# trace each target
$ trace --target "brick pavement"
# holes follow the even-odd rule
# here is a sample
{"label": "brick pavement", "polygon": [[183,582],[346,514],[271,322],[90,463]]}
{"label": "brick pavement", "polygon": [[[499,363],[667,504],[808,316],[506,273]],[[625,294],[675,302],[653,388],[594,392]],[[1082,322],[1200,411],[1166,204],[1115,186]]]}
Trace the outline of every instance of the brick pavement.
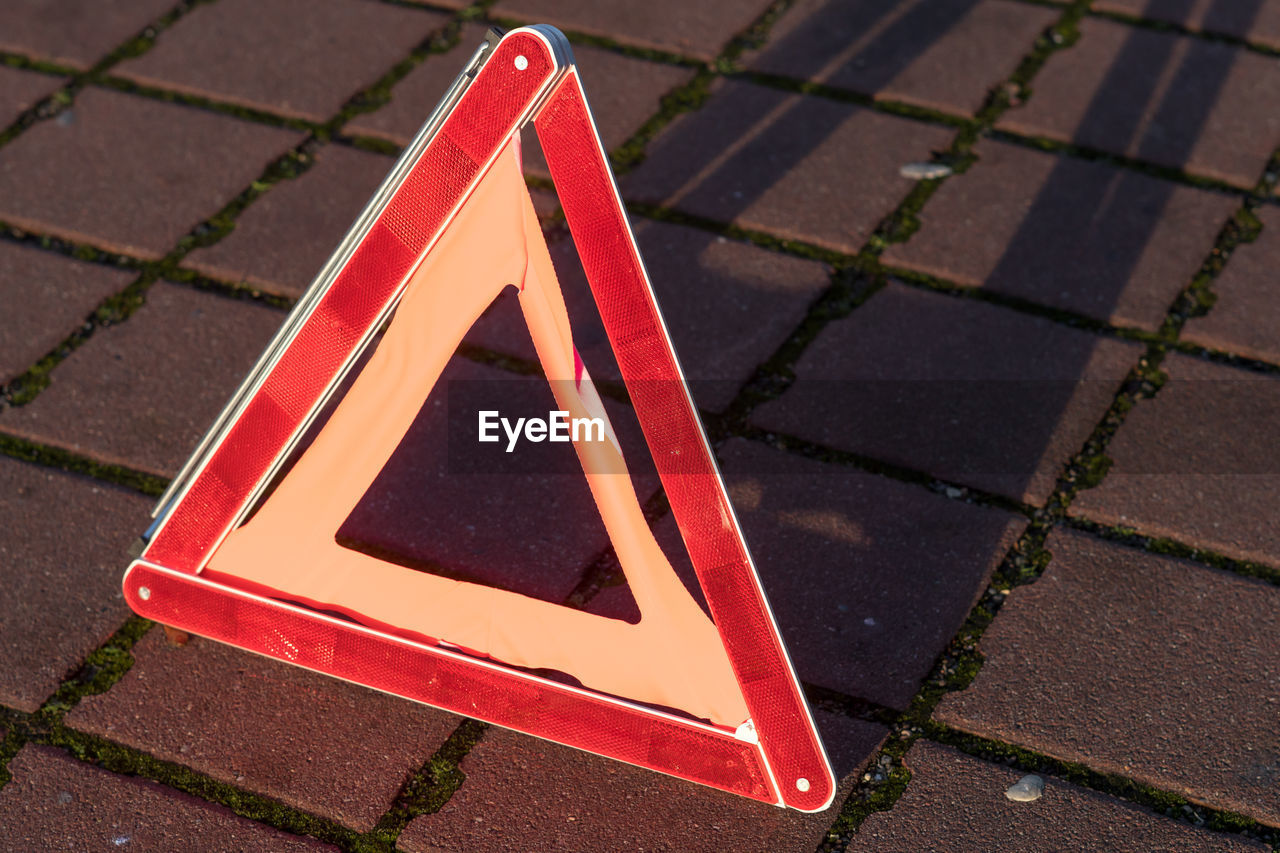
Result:
{"label": "brick pavement", "polygon": [[[0,9],[0,553],[10,574],[0,606],[0,817],[3,848],[268,849],[1280,850],[1280,663],[1273,652],[1280,567],[1275,261],[1280,244],[1279,2],[1011,1],[588,3],[565,0],[65,3],[55,12],[25,0]],[[770,597],[841,781],[835,805],[817,816],[779,811],[254,658],[197,638],[179,649],[122,605],[117,580],[149,503],[178,466],[489,22],[544,22],[570,31],[677,346],[689,370]],[[492,500],[473,484],[429,510],[413,487],[439,460],[420,452],[364,500],[346,533],[441,570],[481,576],[493,558],[514,568],[495,581],[622,619],[636,615],[587,503],[539,501],[567,520],[559,534],[521,549],[467,522]],[[534,355],[502,298],[471,332],[451,371],[489,378],[528,370]],[[534,147],[527,162],[593,374],[614,375]],[[1037,802],[1009,802],[1003,790],[1029,772],[1047,782]],[[951,167],[946,178],[916,183],[898,169],[923,160]],[[659,541],[675,551],[679,534],[659,501],[650,504]],[[460,534],[442,543],[421,533],[444,517]],[[643,495],[653,475],[635,465]]]}

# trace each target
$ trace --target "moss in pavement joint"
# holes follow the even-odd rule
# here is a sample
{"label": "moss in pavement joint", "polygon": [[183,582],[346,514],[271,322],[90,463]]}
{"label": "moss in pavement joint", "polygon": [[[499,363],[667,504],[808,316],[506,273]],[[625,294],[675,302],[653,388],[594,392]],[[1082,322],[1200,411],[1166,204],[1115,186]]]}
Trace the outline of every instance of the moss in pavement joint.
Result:
{"label": "moss in pavement joint", "polygon": [[1180,168],[1166,166],[1149,161],[1124,156],[1079,144],[1041,136],[1026,134],[1000,129],[992,129],[986,134],[995,140],[1033,150],[1069,156],[1075,159],[1106,165],[1118,169],[1147,175],[1186,186],[1236,197],[1244,197],[1249,191],[1226,181],[1192,173]]}
{"label": "moss in pavement joint", "polygon": [[71,67],[0,49],[0,65],[10,68],[44,74],[53,77],[71,77],[80,72]]}
{"label": "moss in pavement joint", "polygon": [[46,97],[20,113],[6,128],[0,129],[0,148],[20,135],[28,128],[37,122],[53,116],[62,111],[66,102],[70,101],[71,96],[67,88],[63,88]]}
{"label": "moss in pavement joint", "polygon": [[58,723],[34,740],[63,750],[77,759],[118,774],[145,778],[226,808],[238,815],[296,835],[309,835],[349,851],[385,851],[389,848],[365,839],[355,832],[332,821],[284,804],[265,796],[246,792],[178,764],[162,760],[103,738],[74,730]]}
{"label": "moss in pavement joint", "polygon": [[669,208],[642,202],[628,201],[624,203],[630,213],[657,221],[694,228],[716,234],[735,241],[744,242],[773,251],[823,263],[833,267],[846,267],[856,265],[860,262],[858,257],[803,241],[785,238]]}
{"label": "moss in pavement joint", "polygon": [[883,99],[849,89],[841,88],[822,83],[772,73],[746,70],[723,75],[730,79],[743,81],[770,88],[852,104],[876,111],[916,120],[953,127],[967,126],[971,119],[961,115],[890,99]]}
{"label": "moss in pavement joint", "polygon": [[391,141],[375,137],[360,135],[350,135],[338,133],[333,135],[331,139],[333,143],[356,149],[361,151],[393,157],[399,157],[403,151],[403,147]]}
{"label": "moss in pavement joint", "polygon": [[989,303],[1021,313],[1044,318],[1059,324],[1125,340],[1153,343],[1163,340],[1156,334],[1132,327],[1115,326],[1085,315],[1031,301],[979,287],[957,284],[927,273],[888,265],[876,260],[875,265],[888,276],[905,284],[956,297]]}
{"label": "moss in pavement joint", "polygon": [[157,101],[189,107],[232,117],[241,120],[273,127],[308,132],[317,132],[321,127],[313,122],[301,118],[279,115],[269,111],[222,101],[203,96],[141,84],[130,79],[106,74],[89,76],[86,82],[91,85]]}
{"label": "moss in pavement joint", "polygon": [[1280,57],[1280,49],[1273,46],[1252,42],[1247,39],[1221,32],[1191,28],[1175,22],[1149,19],[1116,11],[1091,9],[1088,16],[1114,21],[1128,26],[1184,36],[1204,42],[1222,44],[1243,49],[1269,57]]}
{"label": "moss in pavement joint", "polygon": [[40,465],[90,477],[137,491],[147,496],[160,497],[169,482],[165,478],[117,465],[100,462],[63,449],[48,446],[12,436],[0,434],[0,454]]}
{"label": "moss in pavement joint", "polygon": [[[889,751],[888,747],[876,757],[889,756],[897,761],[883,778],[864,779],[852,792],[818,848],[819,853],[826,853],[845,849],[860,826],[873,813],[891,810],[906,789],[912,777],[911,772],[901,764],[901,756]],[[890,746],[896,745],[891,741]]]}
{"label": "moss in pavement joint", "polygon": [[716,59],[715,65],[723,74],[736,70],[736,62],[747,51],[760,49],[766,42],[773,27],[786,11],[794,5],[794,0],[774,0],[750,25],[732,38]]}
{"label": "moss in pavement joint", "polygon": [[27,741],[23,733],[20,718],[7,720],[0,716],[0,722],[7,730],[4,738],[0,740],[0,791],[11,780],[11,774],[8,769],[9,762],[21,749]]}
{"label": "moss in pavement joint", "polygon": [[1170,348],[1181,353],[1194,356],[1204,360],[1241,370],[1267,375],[1273,375],[1280,374],[1280,364],[1263,361],[1201,346],[1188,342],[1178,341]]}
{"label": "moss in pavement joint", "polygon": [[76,349],[85,343],[98,326],[108,324],[136,301],[140,304],[141,294],[150,285],[150,275],[145,272],[122,291],[107,298],[82,322],[80,326],[26,371],[14,379],[3,388],[3,401],[11,406],[22,406],[31,402],[49,385],[51,372]]}
{"label": "moss in pavement joint", "polygon": [[1073,517],[1064,520],[1063,525],[1101,539],[1154,554],[1188,560],[1226,572],[1257,579],[1280,587],[1280,570],[1260,563],[1228,557],[1209,550],[1163,537],[1145,535],[1130,526],[1108,525],[1082,518]]}
{"label": "moss in pavement joint", "polygon": [[1067,508],[1080,491],[1099,486],[1113,462],[1105,453],[1110,441],[1135,404],[1156,394],[1165,383],[1167,375],[1159,369],[1166,349],[1153,343],[1126,377],[1108,409],[1094,429],[1082,450],[1073,457],[1060,477],[1051,504],[1055,519],[1065,518]]}
{"label": "moss in pavement joint", "polygon": [[164,281],[242,301],[252,302],[279,310],[288,311],[295,305],[296,299],[292,297],[264,291],[245,282],[229,282],[206,276],[185,268],[176,268],[165,274]]}
{"label": "moss in pavement joint", "polygon": [[1215,305],[1217,297],[1211,290],[1214,281],[1224,268],[1237,246],[1255,241],[1261,230],[1261,223],[1247,204],[1237,210],[1220,231],[1212,248],[1189,286],[1180,293],[1161,328],[1161,336],[1165,339],[1171,341],[1177,338],[1186,322],[1192,318],[1203,316]]}
{"label": "moss in pavement joint", "polygon": [[400,834],[411,820],[421,815],[437,813],[465,781],[465,775],[459,767],[461,762],[489,728],[487,724],[470,718],[464,719],[421,769],[408,780],[393,805],[368,835],[369,840],[388,849],[394,846]]}
{"label": "moss in pavement joint", "polygon": [[131,649],[155,624],[137,615],[130,617],[108,640],[88,655],[74,674],[60,685],[54,693],[31,718],[33,729],[58,726],[64,715],[79,703],[85,696],[104,693],[124,676],[134,665]]}
{"label": "moss in pavement joint", "polygon": [[141,270],[146,266],[148,262],[138,258],[105,250],[94,246],[75,242],[51,235],[34,233],[0,220],[0,240],[53,253],[60,254],[73,259],[108,267]]}
{"label": "moss in pavement joint", "polygon": [[990,493],[974,487],[940,480],[927,472],[898,465],[850,451],[822,446],[798,437],[746,425],[725,435],[761,443],[783,452],[828,464],[854,468],[902,482],[923,486],[949,499],[998,508],[1015,514],[1031,517],[1035,511],[1034,507],[995,493]]}

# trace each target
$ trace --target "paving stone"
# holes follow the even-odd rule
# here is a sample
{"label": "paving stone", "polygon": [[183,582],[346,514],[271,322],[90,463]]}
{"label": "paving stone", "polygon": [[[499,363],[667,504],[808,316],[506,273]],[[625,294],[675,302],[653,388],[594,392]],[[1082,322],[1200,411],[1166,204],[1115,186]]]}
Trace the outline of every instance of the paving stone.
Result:
{"label": "paving stone", "polygon": [[1273,150],[1280,144],[1280,60],[1221,43],[1089,18],[1080,23],[1081,39],[1069,49],[1054,53],[1035,79],[1033,96],[1001,117],[998,128],[1069,141],[1250,187],[1256,182]]}
{"label": "paving stone", "polygon": [[[637,59],[589,45],[576,45],[574,55],[592,111],[606,149],[611,150],[621,145],[650,117],[659,111],[661,96],[693,77],[692,69]],[[484,36],[486,28],[478,24],[465,27],[459,44],[447,53],[430,57],[393,89],[391,103],[377,111],[357,116],[346,128],[347,132],[374,135],[404,146],[419,129]],[[525,171],[541,176],[549,174],[534,131],[531,125],[522,135]]]}
{"label": "paving stone", "polygon": [[[399,837],[399,849],[414,853],[429,853],[525,850],[588,851],[607,850],[684,851],[736,850],[752,851],[808,850],[815,848],[838,811],[838,805],[817,814],[804,814],[757,802],[527,736],[492,727],[460,764],[467,780],[439,812],[414,819]],[[882,727],[866,724],[866,744],[877,743],[884,736]],[[847,787],[836,794],[837,805],[847,796]]]}
{"label": "paving stone", "polygon": [[1182,339],[1273,363],[1280,363],[1280,294],[1272,284],[1275,271],[1280,264],[1280,208],[1264,207],[1256,211],[1263,225],[1263,230],[1256,243],[1237,246],[1223,272],[1213,281],[1212,290],[1218,299],[1207,316],[1190,319],[1183,330]]}
{"label": "paving stone", "polygon": [[618,0],[501,0],[493,9],[494,15],[513,17],[528,23],[549,23],[562,29],[615,39],[629,44],[675,52],[709,60],[721,51],[734,36],[749,27],[769,6],[761,0],[717,0],[695,3],[661,0],[643,6]]}
{"label": "paving stone", "polygon": [[[733,503],[794,666],[802,681],[904,710],[939,655],[961,624],[1025,523],[1010,513],[935,496],[922,487],[784,453],[741,439],[732,439],[719,453]],[[626,619],[633,610],[613,600],[615,588],[608,588],[589,603],[588,610]],[[679,542],[676,525],[669,516],[661,522],[659,538],[670,555]],[[678,570],[691,590],[697,583],[683,551]]]}
{"label": "paving stone", "polygon": [[883,217],[892,211],[915,183],[898,175],[902,164],[929,159],[933,151],[946,148],[954,132],[950,129],[878,113],[822,98],[797,95],[744,83],[720,81],[713,85],[713,96],[700,110],[680,116],[648,146],[647,160],[623,181],[624,194],[631,199],[674,207],[685,212],[851,253],[856,252]]}
{"label": "paving stone", "polygon": [[1049,777],[1044,796],[1033,803],[1014,803],[1005,798],[1002,791],[1021,775],[1021,771],[980,760],[923,740],[912,747],[903,761],[913,774],[910,783],[892,810],[870,814],[848,849],[854,851],[946,850],[950,853],[983,853],[993,850],[1027,853],[1065,850],[1104,853],[1119,850],[1176,851],[1183,853],[1238,853],[1267,851],[1267,846],[1244,838],[1210,832],[1153,813],[1141,807]]}
{"label": "paving stone", "polygon": [[1280,508],[1280,379],[1201,361],[1191,357],[1173,353],[1161,365],[1170,378],[1153,400],[1141,402],[1132,410],[1105,450],[1114,463],[1100,486],[1081,492],[1071,506],[1072,514],[1115,525],[1133,528],[1151,536],[1166,537],[1237,558],[1280,566],[1280,530],[1275,523]]}
{"label": "paving stone", "polygon": [[59,255],[12,244],[0,244],[0,289],[5,307],[5,321],[0,327],[0,384],[22,373],[49,352],[85,321],[99,303],[113,293],[123,289],[136,275],[131,272],[73,260]]}
{"label": "paving stone", "polygon": [[15,851],[67,849],[106,850],[117,848],[148,850],[224,851],[229,849],[275,851],[312,851],[337,849],[310,838],[296,836],[238,816],[227,809],[143,779],[112,774],[49,747],[27,745],[8,765],[13,778],[0,792],[0,822],[7,828],[0,849]]}
{"label": "paving stone", "polygon": [[168,644],[160,630],[153,630],[134,647],[135,666],[107,693],[87,697],[66,717],[69,725],[189,767],[218,780],[330,818],[359,831],[369,830],[390,806],[404,782],[422,766],[459,724],[456,716],[206,640],[194,639],[181,648]]}
{"label": "paving stone", "polygon": [[[712,412],[724,409],[751,375],[757,365],[766,360],[800,323],[813,300],[829,283],[829,271],[823,264],[771,252],[696,229],[640,219],[635,225],[637,240],[684,371],[699,406]],[[573,323],[575,347],[595,379],[617,380],[621,377],[572,240],[561,240],[550,248]],[[504,294],[470,332],[467,339],[475,344],[537,361],[515,293]]]}
{"label": "paving stone", "polygon": [[120,578],[127,561],[127,547],[147,525],[150,501],[134,493],[96,481],[0,457],[0,541],[0,562],[5,568],[6,583],[0,589],[0,643],[4,663],[0,667],[0,703],[28,712],[36,710],[83,659],[125,621],[128,615],[120,590]]}
{"label": "paving stone", "polygon": [[259,176],[267,164],[303,139],[301,135],[194,109],[111,91],[93,89],[80,93],[72,108],[52,120],[37,123],[0,151],[0,218],[22,227],[149,258],[158,258],[172,249],[180,237],[220,209]]}
{"label": "paving stone", "polygon": [[0,131],[6,129],[20,114],[45,98],[61,86],[64,81],[62,78],[18,70],[0,65]]}
{"label": "paving stone", "polygon": [[1123,379],[1142,352],[1139,345],[1096,336],[1043,319],[978,302],[912,289],[892,283],[849,316],[830,325],[812,342],[794,367],[798,380],[779,398],[761,406],[752,418],[756,424],[829,446],[853,451],[1035,504],[1047,499],[1066,460],[1079,451],[1110,404]]}
{"label": "paving stone", "polygon": [[81,69],[88,68],[119,46],[136,36],[174,7],[172,0],[63,0],[54,6],[43,0],[7,0],[0,11],[0,50],[12,51]]}
{"label": "paving stone", "polygon": [[196,9],[159,38],[155,47],[140,57],[120,64],[114,73],[142,83],[320,122],[329,120],[353,94],[373,84],[433,31],[440,29],[450,20],[446,14],[343,0],[228,0]]}
{"label": "paving stone", "polygon": [[1237,200],[1105,165],[1033,151],[1016,146],[987,141],[976,146],[980,160],[971,170],[944,183],[920,215],[922,227],[908,242],[889,246],[884,255],[886,262],[973,286],[1076,312],[1119,325],[1156,330],[1178,294],[1190,282],[1213,247],[1216,236],[1238,204]]}
{"label": "paving stone", "polygon": [[991,88],[1009,77],[1040,34],[1059,17],[1056,11],[1003,0],[915,0],[911,2],[844,0],[805,0],[786,12],[772,29],[764,49],[748,61],[748,68],[850,89],[882,99],[897,100],[947,112],[975,115]]}
{"label": "paving stone", "polygon": [[979,644],[985,663],[968,690],[947,695],[935,713],[944,722],[977,734],[1023,746],[1106,773],[1116,773],[1205,804],[1250,816],[1270,825],[1280,825],[1280,739],[1275,724],[1280,702],[1273,687],[1280,677],[1280,652],[1273,640],[1280,627],[1280,589],[1262,582],[1105,542],[1077,532],[1055,531],[1046,544],[1053,557],[1046,574],[1032,586],[1015,589]]}
{"label": "paving stone", "polygon": [[254,303],[227,298],[161,282],[149,289],[146,304],[124,324],[99,330],[51,372],[50,385],[29,405],[0,412],[0,429],[107,461],[162,475],[174,475],[285,318],[283,313]]}
{"label": "paving stone", "polygon": [[1230,35],[1273,48],[1280,48],[1280,6],[1271,0],[1242,0],[1242,2],[1222,3],[1210,0],[1118,0],[1096,0],[1092,8],[1102,11],[1117,12],[1150,20],[1179,24],[1193,30]]}
{"label": "paving stone", "polygon": [[394,165],[392,158],[338,146],[327,146],[317,153],[314,165],[299,177],[279,183],[253,203],[238,219],[233,232],[211,246],[196,250],[184,258],[183,265],[222,280],[247,283],[254,287],[293,297],[300,296],[324,264],[354,220]]}

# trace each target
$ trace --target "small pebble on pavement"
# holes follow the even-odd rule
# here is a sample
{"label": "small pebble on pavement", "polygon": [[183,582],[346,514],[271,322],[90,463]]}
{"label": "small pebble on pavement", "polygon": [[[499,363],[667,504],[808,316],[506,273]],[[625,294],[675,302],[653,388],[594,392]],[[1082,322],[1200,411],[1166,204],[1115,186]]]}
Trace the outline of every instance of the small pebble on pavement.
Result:
{"label": "small pebble on pavement", "polygon": [[926,180],[943,178],[952,174],[952,169],[945,164],[928,162],[916,162],[903,165],[899,171],[901,177],[913,180]]}
{"label": "small pebble on pavement", "polygon": [[1041,777],[1034,775],[1026,775],[1006,790],[1005,795],[1008,799],[1019,802],[1028,802],[1037,800],[1043,795],[1044,787],[1044,781]]}

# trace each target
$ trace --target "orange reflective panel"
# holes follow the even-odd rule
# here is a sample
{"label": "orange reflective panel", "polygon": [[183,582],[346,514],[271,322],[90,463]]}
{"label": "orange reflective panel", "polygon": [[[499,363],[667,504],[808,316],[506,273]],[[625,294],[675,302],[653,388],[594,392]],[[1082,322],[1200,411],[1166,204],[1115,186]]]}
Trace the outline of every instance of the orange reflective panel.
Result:
{"label": "orange reflective panel", "polygon": [[587,481],[642,617],[637,624],[590,614],[508,591],[410,570],[337,545],[334,536],[409,429],[464,334],[504,287],[513,283],[538,356],[559,405],[571,418],[608,417],[575,353],[565,303],[522,175],[517,138],[505,149],[412,278],[384,336],[319,434],[249,521],[231,533],[213,555],[204,573],[207,578],[347,615],[360,622],[407,635],[433,638],[514,666],[564,671],[589,689],[679,710],[733,728],[749,718],[746,705],[716,628],[681,583],[646,522],[616,441],[574,442]]}

